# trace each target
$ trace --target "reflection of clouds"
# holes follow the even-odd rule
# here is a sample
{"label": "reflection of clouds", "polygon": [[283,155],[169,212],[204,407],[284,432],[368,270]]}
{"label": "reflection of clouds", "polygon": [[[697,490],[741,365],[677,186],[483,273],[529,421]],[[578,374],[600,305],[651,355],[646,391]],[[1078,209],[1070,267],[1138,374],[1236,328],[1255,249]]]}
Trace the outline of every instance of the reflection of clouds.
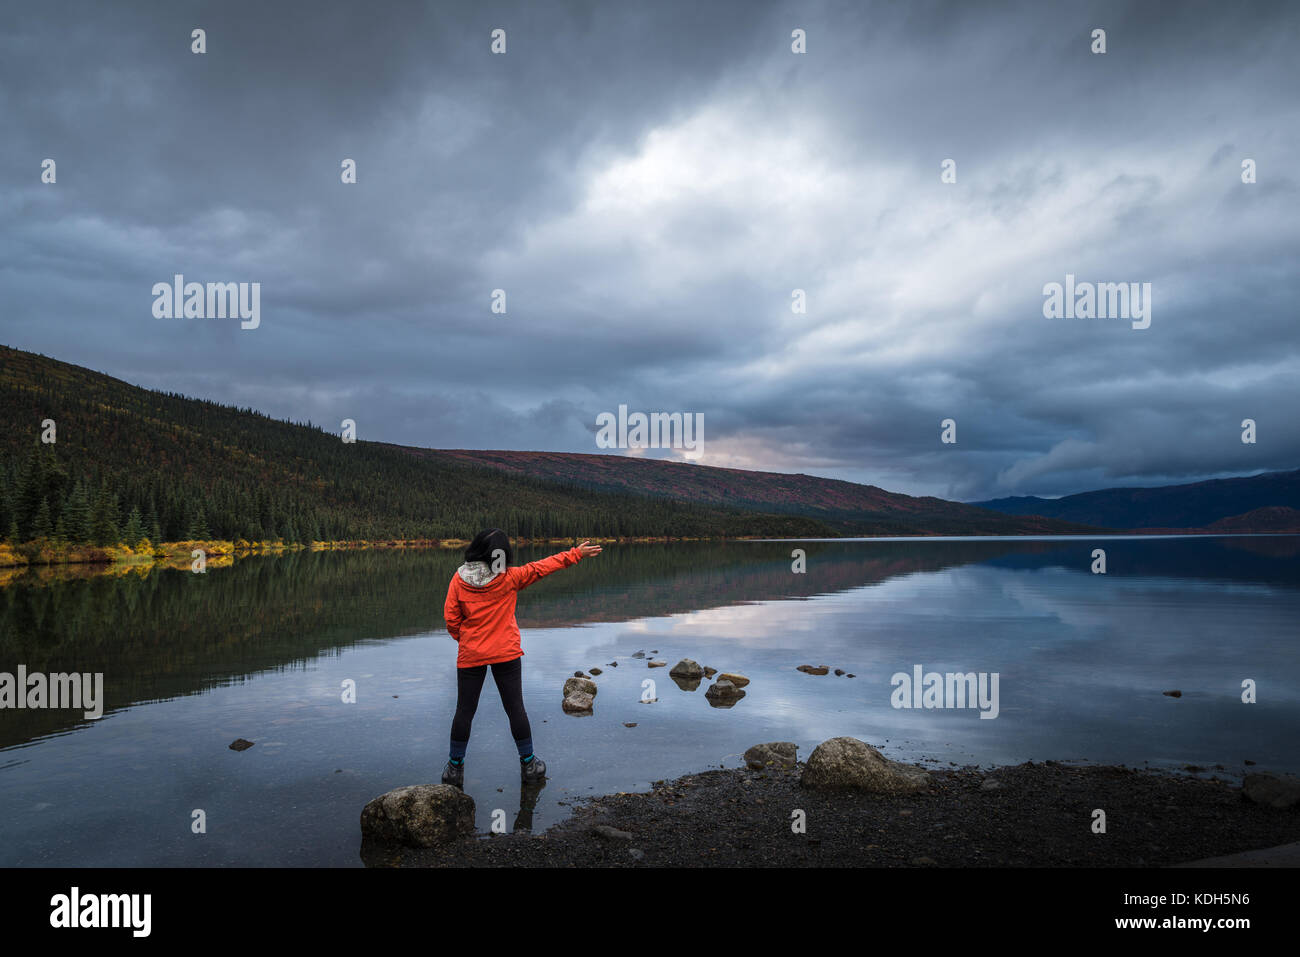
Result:
{"label": "reflection of clouds", "polygon": [[[628,652],[616,636],[629,631],[654,635],[663,658],[691,657],[717,669],[744,671],[752,680],[747,698],[731,711],[736,723],[722,728],[706,722],[661,683],[662,718],[682,735],[760,740],[794,739],[804,755],[820,740],[846,734],[860,737],[900,757],[930,754],[960,763],[988,763],[1051,758],[1127,761],[1239,762],[1241,750],[1273,754],[1300,720],[1294,706],[1300,687],[1289,636],[1298,610],[1295,591],[1256,585],[1165,577],[1095,576],[1054,566],[1032,569],[971,565],[899,577],[830,595],[712,608],[610,628],[600,653]],[[928,671],[997,671],[1000,675],[1000,717],[981,722],[977,710],[896,710],[890,706],[890,675],[916,664]],[[1237,703],[1241,676],[1268,681],[1272,711],[1252,713]],[[801,663],[825,664],[858,674],[855,679],[803,675],[793,669]],[[1186,696],[1176,703],[1159,692],[1179,686]]]}

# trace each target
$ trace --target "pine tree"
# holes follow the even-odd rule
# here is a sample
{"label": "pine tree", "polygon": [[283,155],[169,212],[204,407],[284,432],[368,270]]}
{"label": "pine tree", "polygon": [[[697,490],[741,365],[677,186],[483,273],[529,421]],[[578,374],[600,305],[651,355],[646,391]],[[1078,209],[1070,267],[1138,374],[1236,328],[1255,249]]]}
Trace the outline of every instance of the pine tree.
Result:
{"label": "pine tree", "polygon": [[196,509],[191,518],[186,534],[186,540],[202,541],[210,538],[210,534],[201,504]]}
{"label": "pine tree", "polygon": [[68,541],[80,543],[91,541],[92,508],[84,484],[78,479],[60,515]]}
{"label": "pine tree", "polygon": [[53,533],[53,526],[51,521],[49,504],[47,499],[42,498],[33,522],[32,535],[33,539],[49,539]]}
{"label": "pine tree", "polygon": [[27,540],[35,536],[31,534],[33,525],[41,500],[41,472],[37,449],[32,449],[29,453],[17,482],[14,498],[14,506],[15,516],[21,533]]}
{"label": "pine tree", "polygon": [[145,524],[152,542],[156,544],[162,541],[161,535],[162,535],[158,512],[156,504],[156,498],[150,494],[147,505],[147,510],[145,514]]}
{"label": "pine tree", "polygon": [[116,544],[120,539],[118,523],[118,510],[116,496],[105,483],[97,494],[94,506],[90,539],[95,545],[106,546]]}
{"label": "pine tree", "polygon": [[139,507],[133,507],[131,511],[125,528],[122,534],[122,539],[125,543],[133,548],[139,545],[141,541],[145,536],[145,530]]}

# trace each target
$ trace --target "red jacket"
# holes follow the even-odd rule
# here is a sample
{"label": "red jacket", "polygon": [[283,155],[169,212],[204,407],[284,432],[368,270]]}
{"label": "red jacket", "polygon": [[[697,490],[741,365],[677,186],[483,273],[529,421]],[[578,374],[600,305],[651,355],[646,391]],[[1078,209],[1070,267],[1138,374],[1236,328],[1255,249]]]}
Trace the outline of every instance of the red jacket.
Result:
{"label": "red jacket", "polygon": [[582,557],[577,547],[518,567],[509,567],[482,587],[469,584],[458,573],[454,575],[448,588],[444,611],[447,630],[459,644],[457,668],[465,668],[514,660],[522,655],[520,632],[515,617],[517,592],[551,573],[577,563]]}

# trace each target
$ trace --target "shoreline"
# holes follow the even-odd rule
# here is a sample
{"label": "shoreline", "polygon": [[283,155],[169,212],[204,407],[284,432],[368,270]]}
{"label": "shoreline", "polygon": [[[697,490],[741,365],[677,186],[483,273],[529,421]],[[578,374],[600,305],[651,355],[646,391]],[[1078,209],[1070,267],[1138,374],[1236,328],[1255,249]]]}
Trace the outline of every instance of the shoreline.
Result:
{"label": "shoreline", "polygon": [[[1229,855],[1268,851],[1300,841],[1300,812],[1266,807],[1246,799],[1239,785],[1162,770],[1046,762],[982,769],[974,766],[930,771],[932,786],[924,793],[905,795],[804,789],[799,782],[805,764],[789,768],[707,770],[656,783],[652,790],[576,799],[570,815],[539,834],[528,831],[527,791],[511,834],[469,836],[435,848],[361,847],[364,864],[375,867],[1158,867],[1192,865]],[[1093,833],[1094,810],[1106,811],[1106,833]],[[807,833],[793,833],[793,812],[804,812]],[[507,800],[507,818],[520,804]],[[1271,859],[1261,852],[1249,859]]]}
{"label": "shoreline", "polygon": [[[221,540],[201,540],[170,542],[133,547],[123,544],[103,546],[30,542],[17,545],[0,543],[0,572],[13,572],[25,569],[96,565],[106,572],[153,567],[189,568],[195,548],[204,550],[208,567],[223,567],[250,556],[276,556],[304,551],[427,550],[458,550],[468,547],[468,539],[378,539],[366,540],[315,541],[310,543],[256,542]],[[713,538],[650,536],[512,539],[519,546],[573,546],[584,540],[601,545],[622,545],[712,542],[801,543],[932,541],[1050,541],[1074,539],[1088,540],[1244,537],[1295,537],[1299,532],[1277,531],[1241,531],[1219,532],[1191,529],[1089,534],[1025,535],[990,534],[957,536],[938,534],[929,535],[822,538],[769,538],[758,536],[717,537]]]}
{"label": "shoreline", "polygon": [[[221,540],[191,540],[133,547],[123,544],[106,546],[78,545],[57,546],[32,542],[19,545],[0,544],[0,570],[65,566],[101,566],[105,569],[161,566],[187,568],[191,563],[193,549],[204,550],[208,567],[221,567],[241,558],[262,555],[278,555],[306,551],[410,550],[463,550],[471,543],[467,539],[378,539],[363,540],[317,541],[311,543],[257,542]],[[575,546],[583,540],[602,545],[625,544],[661,544],[685,542],[738,540],[665,537],[590,537],[577,539],[513,539],[519,546]]]}

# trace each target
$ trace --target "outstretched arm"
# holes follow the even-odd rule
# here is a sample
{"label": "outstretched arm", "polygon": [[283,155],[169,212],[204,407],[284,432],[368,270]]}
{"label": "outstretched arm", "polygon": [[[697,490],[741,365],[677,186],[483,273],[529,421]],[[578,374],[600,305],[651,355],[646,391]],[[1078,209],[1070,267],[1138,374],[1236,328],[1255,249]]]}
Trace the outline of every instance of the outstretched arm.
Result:
{"label": "outstretched arm", "polygon": [[577,563],[582,558],[598,555],[602,550],[600,546],[594,546],[587,542],[583,542],[579,546],[533,562],[508,570],[515,588],[523,589],[549,574]]}

